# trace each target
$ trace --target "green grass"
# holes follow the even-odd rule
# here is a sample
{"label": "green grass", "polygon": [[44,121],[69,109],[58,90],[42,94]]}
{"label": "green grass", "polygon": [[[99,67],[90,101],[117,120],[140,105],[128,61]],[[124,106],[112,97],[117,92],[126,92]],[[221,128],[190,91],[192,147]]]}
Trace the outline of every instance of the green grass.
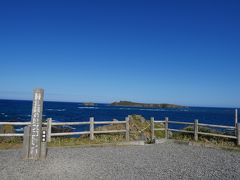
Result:
{"label": "green grass", "polygon": [[[198,142],[201,143],[217,145],[226,146],[236,146],[236,140],[228,138],[212,136],[202,135],[198,135]],[[172,134],[172,138],[177,140],[190,141],[194,141],[194,134],[191,133],[175,132],[173,133]],[[224,132],[221,132],[211,128],[201,127],[198,128],[199,132],[211,133],[218,134],[224,134]],[[189,126],[185,128],[183,129],[189,131],[194,131],[193,126]]]}

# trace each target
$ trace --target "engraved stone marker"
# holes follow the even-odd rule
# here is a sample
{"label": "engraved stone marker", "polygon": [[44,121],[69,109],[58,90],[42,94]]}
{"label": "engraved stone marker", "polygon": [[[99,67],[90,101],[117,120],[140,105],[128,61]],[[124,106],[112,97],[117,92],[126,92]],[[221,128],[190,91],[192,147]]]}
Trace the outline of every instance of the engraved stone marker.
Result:
{"label": "engraved stone marker", "polygon": [[42,89],[35,89],[34,92],[33,100],[32,113],[31,125],[29,151],[29,159],[36,159],[36,160],[40,158],[41,147],[41,143],[42,125],[42,118],[43,106],[43,102],[44,90]]}

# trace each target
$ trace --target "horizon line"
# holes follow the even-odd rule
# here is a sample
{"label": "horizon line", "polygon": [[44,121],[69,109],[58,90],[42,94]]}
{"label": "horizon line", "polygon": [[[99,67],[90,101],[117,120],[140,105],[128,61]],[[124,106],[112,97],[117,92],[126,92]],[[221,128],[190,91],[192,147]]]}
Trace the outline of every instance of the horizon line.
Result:
{"label": "horizon line", "polygon": [[[70,101],[54,100],[43,100],[46,102],[52,102],[67,103],[88,103],[103,104],[112,104],[110,103],[99,102],[83,101],[85,102]],[[239,109],[238,107],[234,107],[220,106],[219,107],[215,106],[196,106],[182,105],[186,107],[201,108],[224,108],[235,109]],[[0,98],[0,100],[18,101],[32,101],[34,100],[24,99],[10,99]],[[170,104],[168,103],[143,103],[146,104]]]}

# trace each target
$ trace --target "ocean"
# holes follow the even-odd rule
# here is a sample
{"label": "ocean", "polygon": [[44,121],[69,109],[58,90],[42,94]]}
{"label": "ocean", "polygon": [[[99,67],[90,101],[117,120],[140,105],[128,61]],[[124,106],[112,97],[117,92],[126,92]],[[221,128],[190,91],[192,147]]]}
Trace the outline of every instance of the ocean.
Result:
{"label": "ocean", "polygon": [[[89,121],[89,117],[94,117],[96,121],[110,121],[114,119],[120,120],[124,120],[126,116],[136,114],[141,115],[147,119],[153,117],[157,120],[162,120],[166,117],[169,117],[169,120],[176,121],[192,122],[196,119],[203,123],[234,126],[235,110],[234,108],[219,108],[197,107],[190,107],[178,109],[152,109],[146,108],[128,107],[124,107],[112,106],[109,104],[95,104],[95,106],[86,106],[82,103],[56,102],[49,102],[45,101],[44,104],[43,119],[52,118],[57,122],[80,122]],[[0,122],[7,121],[26,122],[31,120],[32,101],[12,100],[0,100]],[[80,130],[88,130],[89,127],[85,125],[86,126],[81,126],[73,127],[73,129]],[[170,125],[170,127],[177,128],[182,128],[182,126],[176,125]],[[20,131],[23,129],[18,127],[18,130]]]}

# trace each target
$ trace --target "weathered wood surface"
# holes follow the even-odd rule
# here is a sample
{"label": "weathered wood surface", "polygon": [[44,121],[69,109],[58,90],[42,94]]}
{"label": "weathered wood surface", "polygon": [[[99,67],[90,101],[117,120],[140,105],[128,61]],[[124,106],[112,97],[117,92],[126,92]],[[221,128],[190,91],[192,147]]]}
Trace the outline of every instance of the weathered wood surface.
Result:
{"label": "weathered wood surface", "polygon": [[92,116],[90,119],[90,140],[94,140],[94,119]]}
{"label": "weathered wood surface", "polygon": [[105,124],[124,124],[127,122],[125,121],[100,121],[102,122],[98,121],[100,122],[96,121],[93,123],[98,125]]}
{"label": "weathered wood surface", "polygon": [[[82,132],[69,132],[57,133],[53,133],[51,132],[52,126],[56,126],[75,125],[90,125],[91,123],[91,121],[87,122],[52,122],[52,118],[48,118],[47,121],[47,123],[43,123],[41,124],[47,125],[47,130],[48,134],[47,138],[47,142],[49,142],[51,141],[51,137],[56,136],[66,136],[77,135],[90,134],[90,131]],[[127,121],[98,121],[100,122],[93,121],[93,125],[96,124],[100,125],[103,124],[127,124]],[[32,123],[30,122],[0,122],[0,125],[29,125]],[[17,136],[22,137],[25,135],[22,133],[10,133],[6,134],[0,134],[0,137],[6,137]],[[108,131],[102,131],[103,135],[105,133],[115,133],[120,132],[118,133],[126,132],[126,130],[110,130]],[[102,132],[100,131],[93,131],[91,132],[100,134]]]}
{"label": "weathered wood surface", "polygon": [[51,142],[51,138],[52,128],[52,118],[48,118],[47,121],[47,142]]}
{"label": "weathered wood surface", "polygon": [[154,131],[165,131],[165,128],[154,128]]}
{"label": "weathered wood surface", "polygon": [[168,122],[169,120],[167,116],[165,119],[165,138],[168,139]]}
{"label": "weathered wood surface", "polygon": [[42,139],[41,140],[41,144],[40,155],[40,159],[46,159],[47,155],[47,133],[48,127],[43,127],[42,130],[42,132],[45,131],[45,137],[43,133],[41,135]]}
{"label": "weathered wood surface", "polygon": [[36,160],[40,158],[41,138],[42,124],[43,103],[44,91],[43,89],[42,89],[36,89],[34,90],[33,101],[31,121],[30,144],[29,158],[31,159],[35,159]]}
{"label": "weathered wood surface", "polygon": [[238,109],[236,109],[235,112],[235,125],[239,124],[238,123]]}
{"label": "weathered wood surface", "polygon": [[240,146],[240,123],[237,123],[237,145]]}
{"label": "weathered wood surface", "polygon": [[175,124],[189,125],[193,125],[195,124],[190,122],[186,122],[174,121],[168,121],[168,123]]}
{"label": "weathered wood surface", "polygon": [[221,128],[234,129],[236,128],[233,126],[217,125],[211,124],[206,124],[200,123],[197,125],[201,126],[210,127]]}
{"label": "weathered wood surface", "polygon": [[130,139],[130,128],[129,121],[129,117],[126,117],[125,122],[126,120],[126,135],[125,133],[126,137],[126,141],[129,141]]}
{"label": "weathered wood surface", "polygon": [[128,131],[124,130],[106,130],[102,131],[94,131],[94,134],[101,134],[114,133],[125,133]]}
{"label": "weathered wood surface", "polygon": [[52,122],[52,125],[57,126],[73,125],[87,125],[91,123],[89,122]]}
{"label": "weathered wood surface", "polygon": [[198,122],[197,118],[194,122],[194,140],[197,141],[198,141]]}
{"label": "weathered wood surface", "polygon": [[155,138],[155,132],[154,121],[154,117],[151,117],[150,122],[151,136],[151,140],[154,140]]}
{"label": "weathered wood surface", "polygon": [[165,120],[154,120],[154,123],[165,123]]}
{"label": "weathered wood surface", "polygon": [[24,129],[24,133],[23,144],[22,153],[22,157],[23,159],[27,159],[29,156],[29,151],[30,137],[30,128],[32,127],[28,126],[25,126]]}
{"label": "weathered wood surface", "polygon": [[222,137],[226,138],[237,139],[237,137],[235,136],[225,135],[221,134],[209,133],[202,132],[198,132],[198,134],[210,136]]}
{"label": "weathered wood surface", "polygon": [[51,135],[52,137],[57,136],[66,136],[79,135],[90,134],[90,131],[86,131],[84,132],[71,132],[57,133],[52,133]]}
{"label": "weathered wood surface", "polygon": [[171,128],[168,129],[169,131],[178,132],[190,133],[194,133],[194,131],[190,131],[178,129],[169,129]]}
{"label": "weathered wood surface", "polygon": [[22,137],[25,135],[22,133],[8,133],[4,134],[0,134],[0,137]]}
{"label": "weathered wood surface", "polygon": [[[165,123],[164,121],[165,127],[166,128],[155,128],[154,131],[161,130],[165,130],[165,138],[168,138],[168,131],[178,132],[189,133],[193,133],[194,135],[194,140],[196,141],[198,140],[198,136],[199,134],[204,135],[220,137],[229,138],[234,139],[240,139],[240,134],[240,132],[236,134],[238,135],[236,136],[227,135],[211,133],[199,132],[199,131],[198,127],[201,126],[212,127],[219,128],[236,129],[236,127],[232,126],[217,125],[209,124],[198,123],[198,120],[195,120],[194,123],[184,122],[173,121],[169,121],[168,118],[165,118]],[[190,125],[194,125],[194,131],[189,131],[181,129],[172,129],[168,128],[168,124],[170,123],[177,124]],[[239,143],[240,145],[240,141],[238,142],[236,143]],[[156,122],[155,120],[154,122]]]}
{"label": "weathered wood surface", "polygon": [[17,125],[15,126],[20,125],[29,125],[32,123],[30,122],[0,122],[0,125],[12,125],[14,126]]}

